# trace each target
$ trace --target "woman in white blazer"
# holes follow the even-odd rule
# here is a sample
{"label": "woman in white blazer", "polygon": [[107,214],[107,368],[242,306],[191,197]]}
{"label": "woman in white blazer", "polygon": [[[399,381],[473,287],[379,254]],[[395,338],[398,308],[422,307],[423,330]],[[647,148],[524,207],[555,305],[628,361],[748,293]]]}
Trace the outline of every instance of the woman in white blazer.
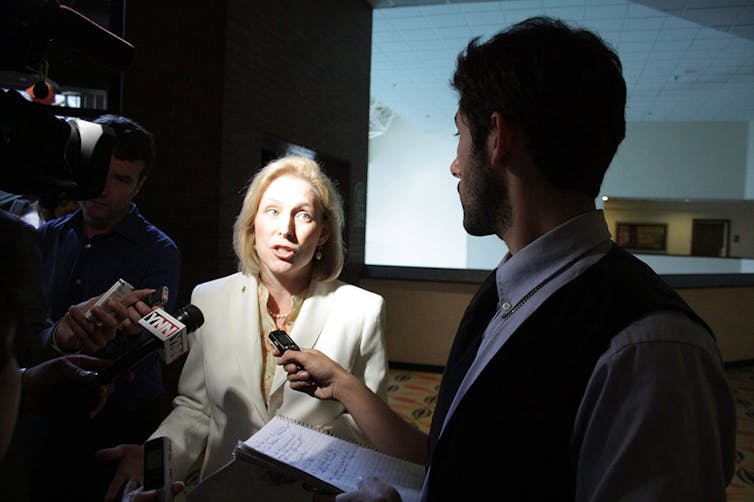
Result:
{"label": "woman in white blazer", "polygon": [[[343,212],[340,196],[314,160],[290,156],[271,162],[253,178],[234,226],[234,247],[240,263],[238,273],[195,286],[190,302],[203,312],[205,323],[189,338],[190,351],[182,371],[173,410],[149,439],[164,436],[171,439],[174,479],[185,479],[192,464],[202,457],[200,480],[230,461],[237,441],[247,439],[278,413],[364,443],[365,438],[339,402],[321,400],[293,390],[286,384],[286,371],[277,364],[267,334],[274,329],[285,329],[301,348],[317,348],[362,379],[368,387],[386,400],[387,360],[384,332],[384,302],[381,296],[337,280],[344,262],[342,238]],[[142,480],[143,446],[123,445],[99,453],[102,459],[121,460],[109,493],[116,493],[127,479]]]}

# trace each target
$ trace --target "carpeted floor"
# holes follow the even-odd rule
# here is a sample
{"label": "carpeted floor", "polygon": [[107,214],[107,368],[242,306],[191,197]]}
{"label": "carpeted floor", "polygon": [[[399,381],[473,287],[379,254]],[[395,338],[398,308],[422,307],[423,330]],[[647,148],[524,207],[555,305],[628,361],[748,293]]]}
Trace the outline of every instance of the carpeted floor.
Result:
{"label": "carpeted floor", "polygon": [[736,467],[734,477],[727,490],[728,502],[754,502],[754,364],[728,368],[726,373],[736,400],[737,414],[737,446]]}
{"label": "carpeted floor", "polygon": [[[736,470],[732,481],[727,490],[727,502],[754,502],[754,364],[750,365],[730,367],[726,372],[736,400],[738,420]],[[441,377],[440,373],[424,371],[414,371],[402,369],[391,369],[388,388],[388,401],[391,407],[406,420],[425,432],[429,430]]]}
{"label": "carpeted floor", "polygon": [[407,421],[423,431],[428,433],[441,378],[441,373],[407,370],[389,369],[388,402],[390,407]]}

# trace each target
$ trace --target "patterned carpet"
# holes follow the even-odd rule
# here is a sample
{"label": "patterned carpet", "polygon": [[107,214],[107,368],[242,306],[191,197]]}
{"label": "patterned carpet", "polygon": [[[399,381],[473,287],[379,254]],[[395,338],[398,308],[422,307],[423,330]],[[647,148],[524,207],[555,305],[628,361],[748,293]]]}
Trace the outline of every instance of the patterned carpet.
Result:
{"label": "patterned carpet", "polygon": [[737,444],[736,469],[734,477],[727,490],[728,502],[754,502],[754,364],[729,368],[726,373],[735,397],[737,410]]}
{"label": "patterned carpet", "polygon": [[403,418],[425,432],[429,431],[442,373],[405,370],[391,368],[389,372],[388,393],[388,405]]}
{"label": "patterned carpet", "polygon": [[[754,502],[754,365],[729,367],[726,372],[736,400],[738,420],[736,469],[734,477],[727,490],[727,502]],[[425,432],[429,430],[441,377],[440,372],[414,371],[403,369],[391,369],[388,388],[388,401],[390,406],[406,420]]]}

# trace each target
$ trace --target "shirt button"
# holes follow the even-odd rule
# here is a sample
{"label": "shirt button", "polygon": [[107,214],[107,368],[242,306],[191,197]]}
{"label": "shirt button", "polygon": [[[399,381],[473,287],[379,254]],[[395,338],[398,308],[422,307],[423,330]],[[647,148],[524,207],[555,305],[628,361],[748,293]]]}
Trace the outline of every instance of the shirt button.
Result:
{"label": "shirt button", "polygon": [[85,249],[90,249],[91,247],[91,243],[86,243],[84,246]]}
{"label": "shirt button", "polygon": [[508,302],[504,302],[501,306],[502,310],[505,312],[509,311],[511,308],[511,304]]}

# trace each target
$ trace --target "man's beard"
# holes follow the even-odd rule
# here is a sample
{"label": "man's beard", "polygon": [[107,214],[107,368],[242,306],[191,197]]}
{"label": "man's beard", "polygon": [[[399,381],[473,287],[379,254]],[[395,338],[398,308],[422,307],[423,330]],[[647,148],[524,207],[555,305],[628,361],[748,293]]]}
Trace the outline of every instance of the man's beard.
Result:
{"label": "man's beard", "polygon": [[471,158],[472,164],[465,171],[463,192],[460,197],[464,214],[463,223],[465,229],[471,236],[483,236],[495,234],[502,238],[511,223],[511,210],[508,187],[503,176],[493,176],[486,155],[486,151],[480,155],[474,154]]}

